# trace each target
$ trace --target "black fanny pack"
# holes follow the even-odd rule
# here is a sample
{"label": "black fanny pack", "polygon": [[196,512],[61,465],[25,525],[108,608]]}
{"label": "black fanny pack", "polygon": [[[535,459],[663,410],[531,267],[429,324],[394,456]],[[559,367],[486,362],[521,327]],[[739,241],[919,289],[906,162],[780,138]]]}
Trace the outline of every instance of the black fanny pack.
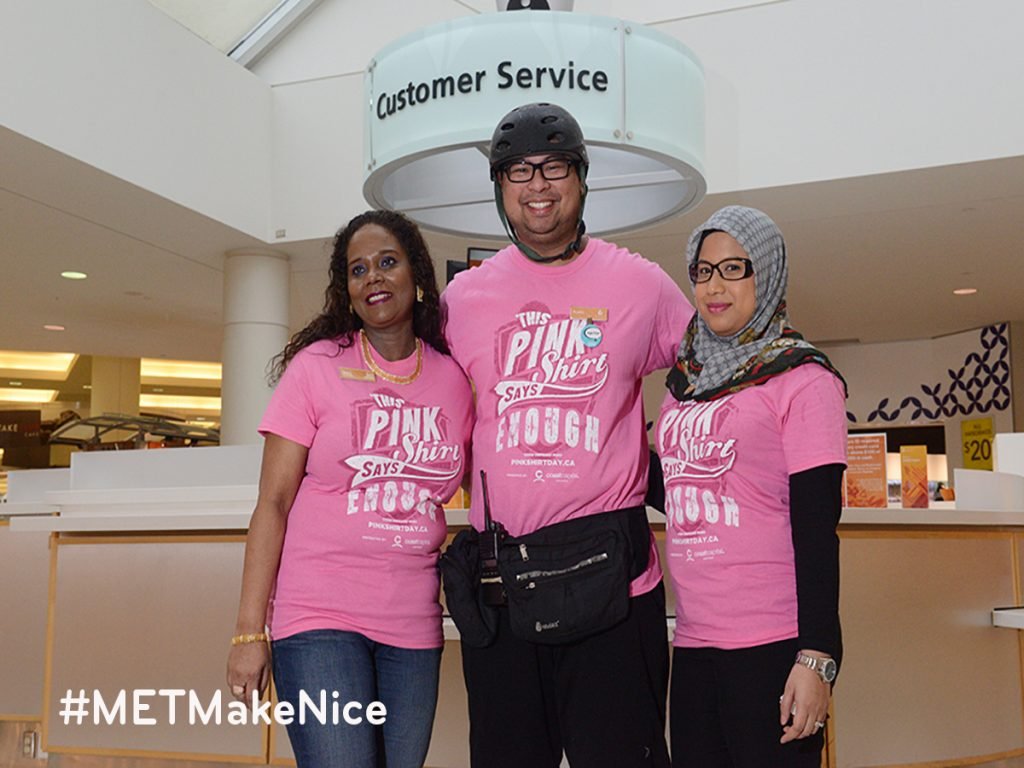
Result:
{"label": "black fanny pack", "polygon": [[498,568],[507,598],[511,629],[519,638],[542,644],[566,644],[605,630],[624,620],[629,613],[629,583],[647,569],[649,554],[649,528],[644,507],[640,506],[582,517],[545,527],[524,536],[505,538],[498,552]]}

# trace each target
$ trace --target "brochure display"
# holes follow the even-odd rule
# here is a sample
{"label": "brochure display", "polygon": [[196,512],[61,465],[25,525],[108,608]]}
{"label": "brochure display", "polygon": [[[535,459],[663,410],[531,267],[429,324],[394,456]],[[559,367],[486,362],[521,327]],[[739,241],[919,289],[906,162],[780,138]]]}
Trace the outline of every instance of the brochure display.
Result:
{"label": "brochure display", "polygon": [[887,477],[885,461],[886,447],[886,437],[883,433],[849,435],[847,439],[847,467],[844,486],[845,498],[845,506],[852,507],[883,508],[887,507]]}
{"label": "brochure display", "polygon": [[902,446],[900,450],[902,502],[903,508],[927,508],[929,503],[927,469],[927,446]]}

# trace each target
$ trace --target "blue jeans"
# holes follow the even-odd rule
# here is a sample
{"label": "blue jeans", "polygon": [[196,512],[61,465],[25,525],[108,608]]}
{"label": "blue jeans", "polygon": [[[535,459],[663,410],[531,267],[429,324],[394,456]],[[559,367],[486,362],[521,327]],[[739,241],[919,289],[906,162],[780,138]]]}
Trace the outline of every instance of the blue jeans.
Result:
{"label": "blue jeans", "polygon": [[[428,749],[436,707],[441,649],[403,649],[375,642],[358,633],[334,630],[313,630],[275,641],[272,645],[273,673],[278,698],[295,706],[295,717],[287,729],[299,768],[422,768]],[[300,691],[304,691],[319,709],[321,690],[326,691],[327,723],[322,725],[308,710],[305,724],[299,724]],[[367,722],[367,706],[374,701],[382,702],[387,709],[384,725],[375,726]],[[363,707],[350,710],[352,716],[363,718],[359,725],[348,724],[343,715],[347,702],[357,702]],[[339,712],[338,723],[334,724],[332,709],[336,702]]]}

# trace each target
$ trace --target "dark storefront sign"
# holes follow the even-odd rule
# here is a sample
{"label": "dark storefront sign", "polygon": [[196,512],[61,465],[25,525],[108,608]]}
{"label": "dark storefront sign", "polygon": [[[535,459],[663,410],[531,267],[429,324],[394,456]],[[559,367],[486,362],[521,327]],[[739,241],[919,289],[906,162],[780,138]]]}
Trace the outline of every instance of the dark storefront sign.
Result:
{"label": "dark storefront sign", "polygon": [[41,411],[35,410],[16,410],[6,411],[0,410],[0,447],[5,448],[32,445],[40,445]]}
{"label": "dark storefront sign", "polygon": [[49,466],[49,447],[43,444],[41,438],[41,410],[0,410],[0,447],[4,450],[3,465],[9,467],[32,468],[44,468]]}

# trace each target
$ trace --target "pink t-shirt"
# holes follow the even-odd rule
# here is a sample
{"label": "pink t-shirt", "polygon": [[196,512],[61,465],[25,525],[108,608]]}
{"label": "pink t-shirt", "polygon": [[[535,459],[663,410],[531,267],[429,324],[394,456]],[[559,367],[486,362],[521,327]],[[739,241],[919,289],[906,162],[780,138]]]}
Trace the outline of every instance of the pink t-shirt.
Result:
{"label": "pink t-shirt", "polygon": [[[424,344],[422,375],[407,385],[376,379],[366,368],[359,343],[340,350],[336,342],[324,340],[310,345],[294,357],[277,387],[258,430],[273,433],[309,448],[305,474],[290,512],[269,619],[274,639],[314,629],[336,629],[361,633],[375,641],[404,648],[431,648],[443,645],[436,559],[446,535],[446,520],[440,504],[454,494],[462,478],[472,421],[472,394],[465,376],[453,361]],[[374,355],[375,362],[388,373],[408,376],[415,368],[415,355],[391,364]]]}
{"label": "pink t-shirt", "polygon": [[726,649],[745,648],[798,636],[796,583],[789,508],[789,475],[831,463],[845,464],[846,430],[845,401],[842,383],[821,365],[806,364],[757,385],[710,402],[679,402],[670,394],[666,395],[656,430],[656,443],[662,460],[666,494],[666,551],[676,598],[675,646],[689,647],[710,646]]}
{"label": "pink t-shirt", "polygon": [[[475,268],[459,274],[442,296],[448,312],[447,332],[452,354],[474,382],[477,395],[477,419],[473,436],[471,524],[483,529],[483,506],[479,470],[486,470],[492,516],[516,536],[561,521],[642,504],[646,490],[648,456],[641,390],[642,376],[673,363],[680,337],[694,311],[675,283],[655,264],[610,243],[592,237],[584,251],[566,266],[546,266],[533,263],[511,245]],[[650,567],[632,586],[633,595],[651,590],[662,576],[653,548]]]}

